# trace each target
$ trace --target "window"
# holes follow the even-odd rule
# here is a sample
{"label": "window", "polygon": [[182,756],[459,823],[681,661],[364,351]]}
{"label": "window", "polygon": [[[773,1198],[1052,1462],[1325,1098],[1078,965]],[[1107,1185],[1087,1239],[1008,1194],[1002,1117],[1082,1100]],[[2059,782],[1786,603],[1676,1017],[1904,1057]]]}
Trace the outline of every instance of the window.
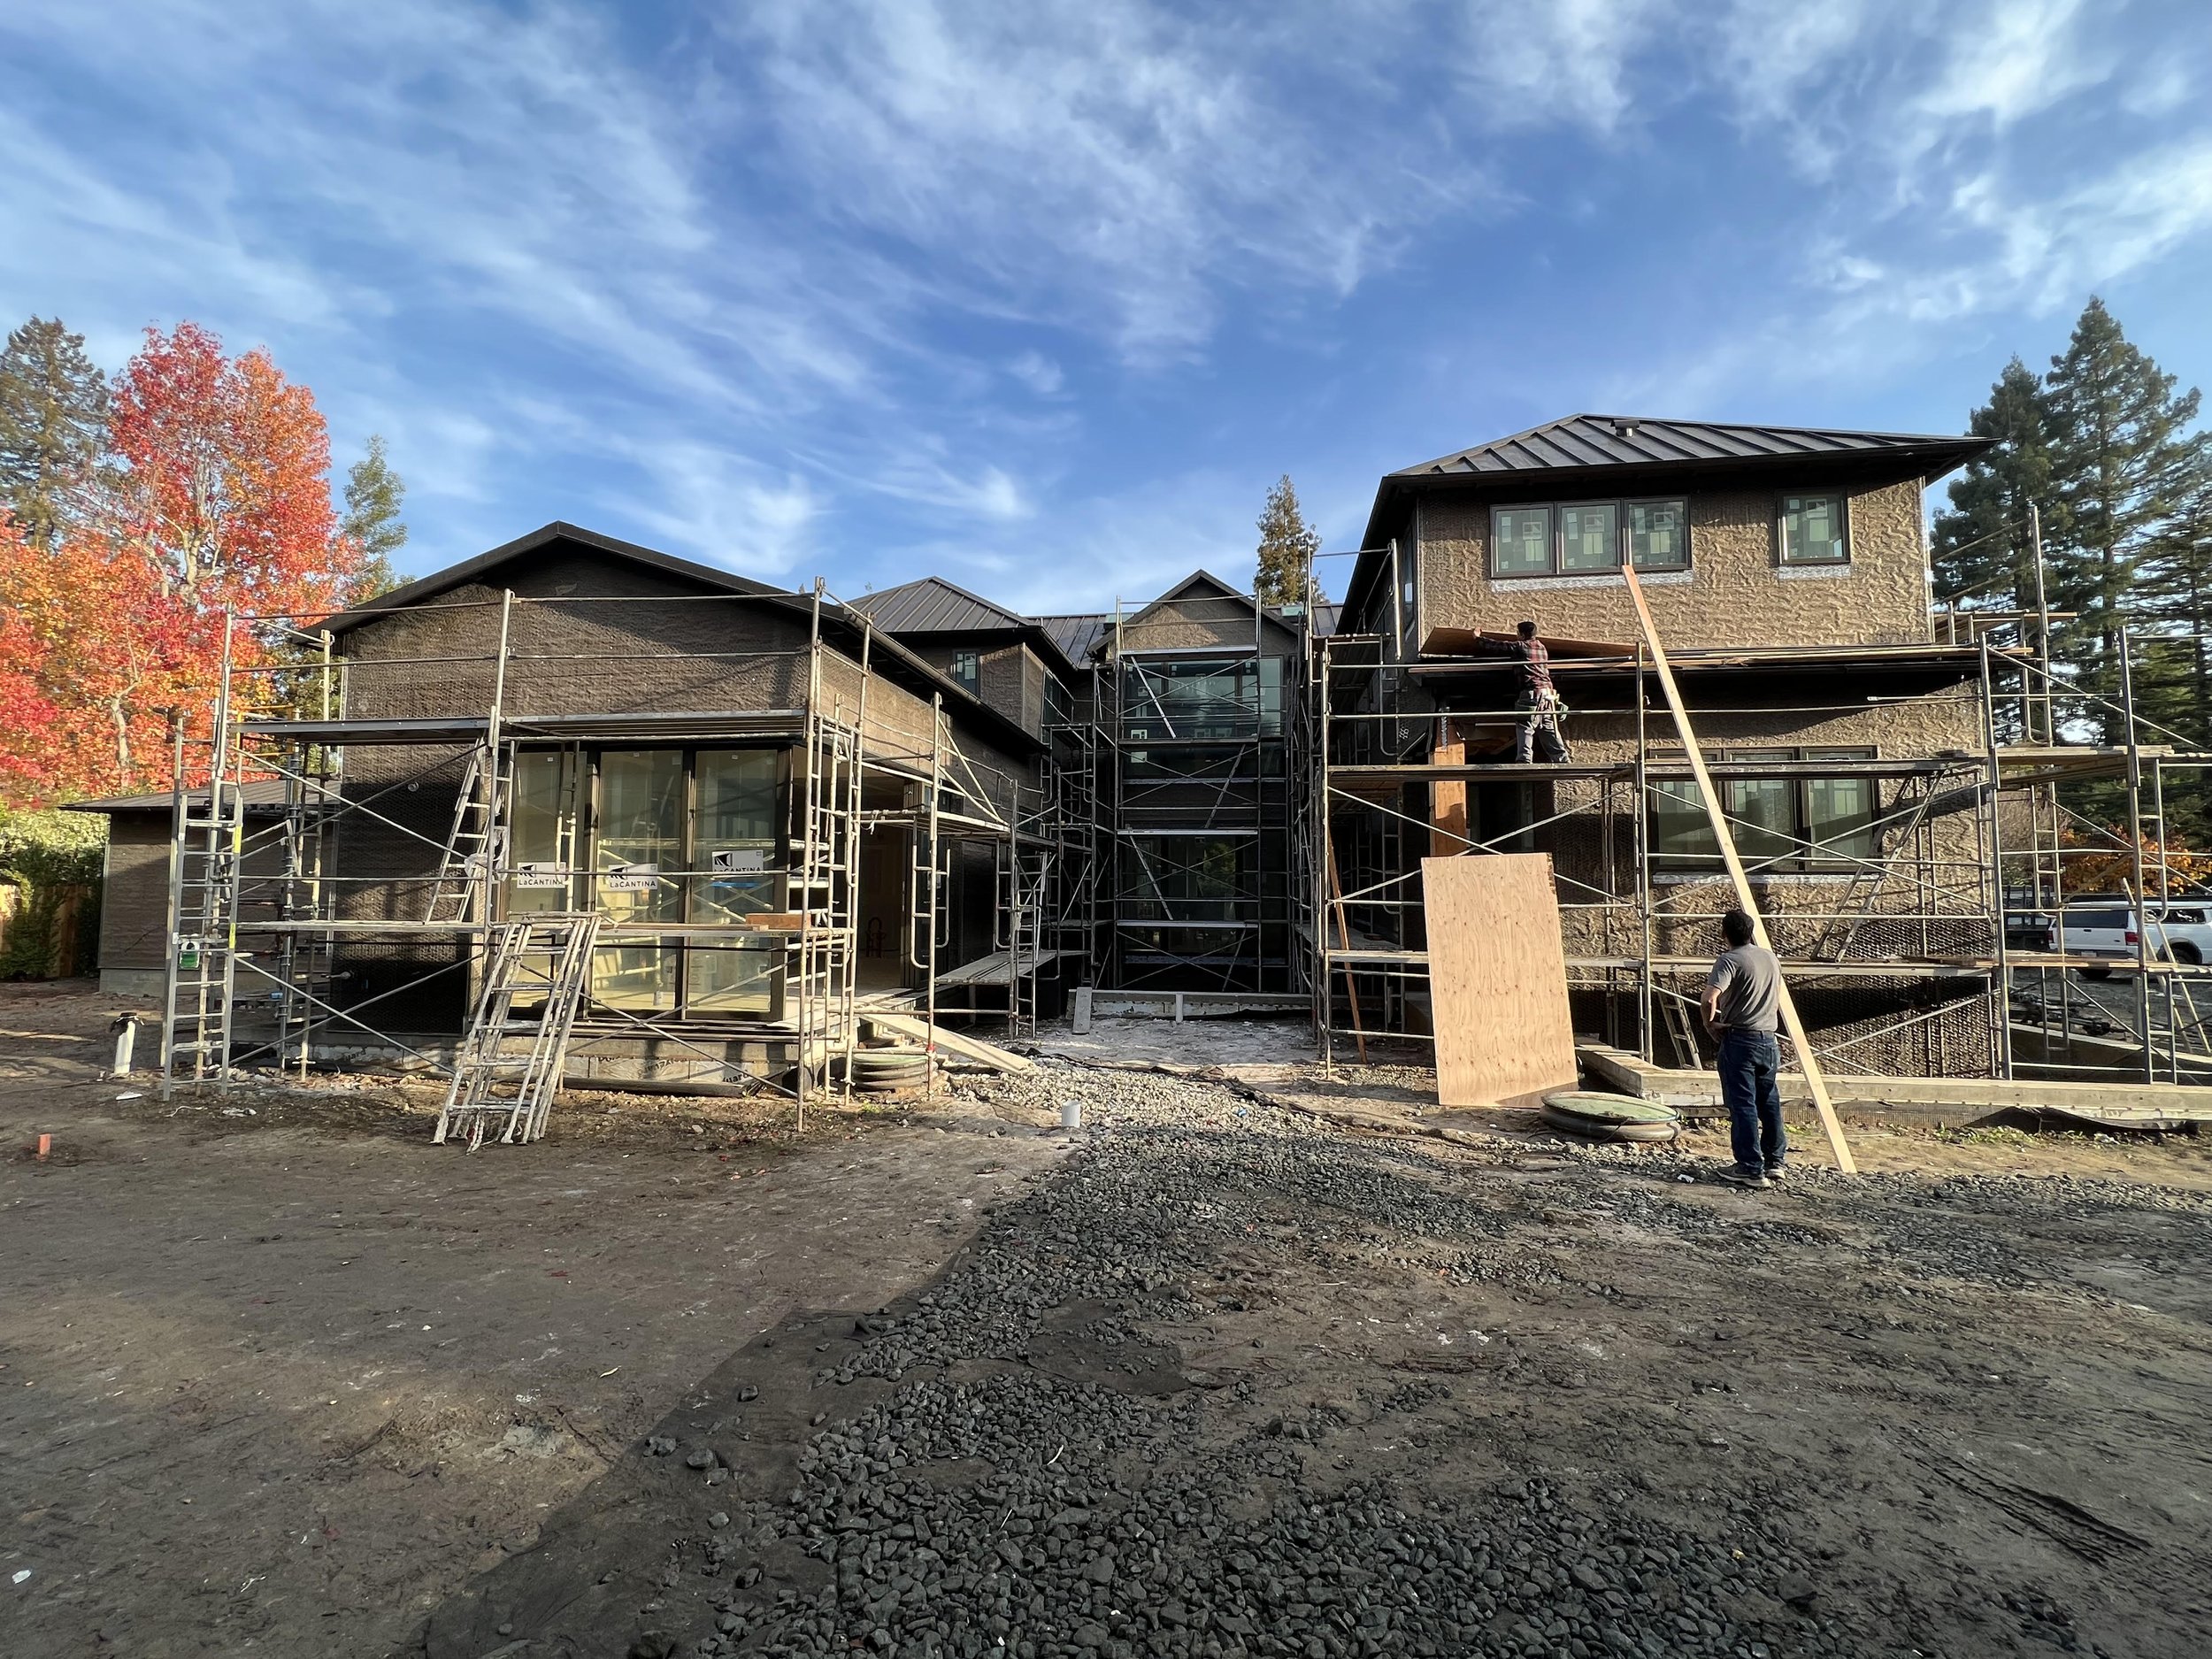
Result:
{"label": "window", "polygon": [[[1733,777],[1715,780],[1739,856],[1750,874],[1841,869],[1878,856],[1875,780],[1861,775]],[[1704,874],[1720,867],[1719,851],[1694,780],[1654,781],[1648,828],[1654,871]],[[1871,760],[1876,751],[1867,748],[1718,750],[1709,757],[1715,763]]]}
{"label": "window", "polygon": [[949,675],[961,687],[974,695],[979,695],[980,675],[979,667],[979,653],[972,649],[954,652]]}
{"label": "window", "polygon": [[1563,574],[1601,574],[1620,569],[1625,555],[1640,571],[1684,569],[1690,564],[1686,502],[1672,499],[1639,502],[1580,502],[1552,505],[1503,507],[1493,511],[1492,574],[1496,577]]}
{"label": "window", "polygon": [[1494,569],[1496,575],[1543,574],[1552,571],[1552,515],[1549,507],[1498,508],[1494,513]]}
{"label": "window", "polygon": [[1844,500],[1839,495],[1803,495],[1782,497],[1778,522],[1778,560],[1785,565],[1847,563],[1848,554]]}
{"label": "window", "polygon": [[1561,569],[1564,572],[1601,572],[1619,567],[1618,510],[1613,503],[1569,504],[1559,509],[1561,530]]}
{"label": "window", "polygon": [[1630,557],[1634,568],[1659,570],[1686,567],[1688,560],[1686,503],[1678,500],[1631,503],[1627,506]]}
{"label": "window", "polygon": [[785,801],[782,757],[776,749],[520,749],[514,758],[505,910],[511,916],[591,908],[615,923],[672,930],[657,937],[602,944],[593,962],[593,997],[608,1007],[774,1018],[781,943],[739,935],[677,934],[681,926],[737,927],[750,915],[785,909],[779,831]]}

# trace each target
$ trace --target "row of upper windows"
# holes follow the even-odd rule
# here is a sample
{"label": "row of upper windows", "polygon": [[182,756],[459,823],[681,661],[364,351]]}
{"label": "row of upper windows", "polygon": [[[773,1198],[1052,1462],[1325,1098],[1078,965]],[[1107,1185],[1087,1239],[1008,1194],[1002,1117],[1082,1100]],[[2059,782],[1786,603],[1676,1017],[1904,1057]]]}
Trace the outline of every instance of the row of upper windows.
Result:
{"label": "row of upper windows", "polygon": [[[1686,502],[1677,498],[1501,506],[1493,509],[1490,570],[1494,577],[1603,574],[1630,564],[1640,572],[1687,569],[1692,551]],[[1847,564],[1849,555],[1846,498],[1834,495],[1778,497],[1774,525],[1775,557],[1778,564],[1791,565]]]}

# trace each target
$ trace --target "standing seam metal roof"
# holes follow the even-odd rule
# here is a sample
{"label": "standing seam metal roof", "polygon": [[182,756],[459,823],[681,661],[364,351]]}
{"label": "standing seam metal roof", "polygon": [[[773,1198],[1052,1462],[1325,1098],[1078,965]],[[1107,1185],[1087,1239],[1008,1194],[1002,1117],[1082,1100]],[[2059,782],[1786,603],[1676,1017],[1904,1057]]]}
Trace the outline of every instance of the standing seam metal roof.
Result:
{"label": "standing seam metal roof", "polygon": [[931,576],[863,595],[849,602],[850,608],[867,613],[879,628],[887,633],[968,632],[1023,628],[1032,621],[938,577]]}
{"label": "standing seam metal roof", "polygon": [[1871,454],[1946,445],[1974,446],[1978,441],[1950,434],[1917,434],[1670,420],[1639,417],[1575,414],[1454,454],[1398,470],[1388,476],[1401,478],[1618,465],[1641,465],[1847,453]]}

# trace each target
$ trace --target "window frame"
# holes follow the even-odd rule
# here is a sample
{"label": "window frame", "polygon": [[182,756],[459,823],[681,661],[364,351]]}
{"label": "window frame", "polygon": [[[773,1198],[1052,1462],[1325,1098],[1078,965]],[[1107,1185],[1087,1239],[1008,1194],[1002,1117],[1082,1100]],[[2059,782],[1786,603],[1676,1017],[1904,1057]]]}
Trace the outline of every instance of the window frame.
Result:
{"label": "window frame", "polygon": [[[1859,871],[1879,857],[1878,844],[1867,854],[1824,853],[1814,834],[1813,792],[1816,786],[1837,777],[1860,777],[1875,783],[1876,774],[1836,773],[1829,777],[1786,773],[1778,778],[1734,777],[1716,780],[1741,856],[1745,815],[1730,794],[1735,786],[1780,781],[1791,785],[1790,852],[1777,858],[1745,860],[1747,873],[1756,876],[1834,876]],[[1694,812],[1709,841],[1701,803],[1695,802],[1694,780],[1652,781],[1646,827],[1647,844],[1653,848],[1654,875],[1702,880],[1724,868],[1717,844],[1710,850],[1676,854],[1657,851],[1661,799],[1681,801],[1683,790],[1690,791],[1689,803],[1678,809],[1684,816]],[[1789,764],[1879,760],[1877,745],[1814,744],[1714,749],[1707,757],[1715,763],[1755,764],[1763,760]],[[1883,815],[1878,789],[1870,792],[1867,826],[1850,833],[1856,834],[1878,825]]]}
{"label": "window frame", "polygon": [[[1636,508],[1671,506],[1679,510],[1681,553],[1676,563],[1632,565],[1639,573],[1671,573],[1693,570],[1694,556],[1687,495],[1661,496],[1627,495],[1494,503],[1491,506],[1486,562],[1486,577],[1493,581],[1546,580],[1600,580],[1618,576],[1623,569],[1631,567],[1632,550],[1631,515]],[[1604,567],[1571,569],[1564,565],[1564,514],[1577,509],[1610,509],[1613,518],[1614,560]],[[1501,570],[1499,516],[1506,512],[1540,512],[1547,515],[1547,565],[1541,570]]]}
{"label": "window frame", "polygon": [[981,652],[979,648],[954,649],[947,672],[947,677],[971,696],[980,698],[981,672]]}
{"label": "window frame", "polygon": [[[1851,495],[1845,490],[1778,493],[1772,520],[1772,557],[1776,569],[1828,569],[1848,567],[1853,562],[1853,536]],[[1793,499],[1801,502],[1824,500],[1834,502],[1842,551],[1839,557],[1790,557],[1785,527],[1791,512],[1787,504]]]}

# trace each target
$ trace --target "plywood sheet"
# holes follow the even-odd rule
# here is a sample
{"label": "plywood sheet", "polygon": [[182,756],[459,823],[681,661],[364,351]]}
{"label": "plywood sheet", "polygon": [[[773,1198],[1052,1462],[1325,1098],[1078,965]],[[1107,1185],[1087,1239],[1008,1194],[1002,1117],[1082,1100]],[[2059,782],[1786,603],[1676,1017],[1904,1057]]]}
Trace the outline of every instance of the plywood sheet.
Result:
{"label": "plywood sheet", "polygon": [[1449,1107],[1534,1102],[1545,1091],[1576,1087],[1577,1064],[1569,1010],[1563,949],[1548,855],[1476,855],[1422,860],[1440,1103]]}

